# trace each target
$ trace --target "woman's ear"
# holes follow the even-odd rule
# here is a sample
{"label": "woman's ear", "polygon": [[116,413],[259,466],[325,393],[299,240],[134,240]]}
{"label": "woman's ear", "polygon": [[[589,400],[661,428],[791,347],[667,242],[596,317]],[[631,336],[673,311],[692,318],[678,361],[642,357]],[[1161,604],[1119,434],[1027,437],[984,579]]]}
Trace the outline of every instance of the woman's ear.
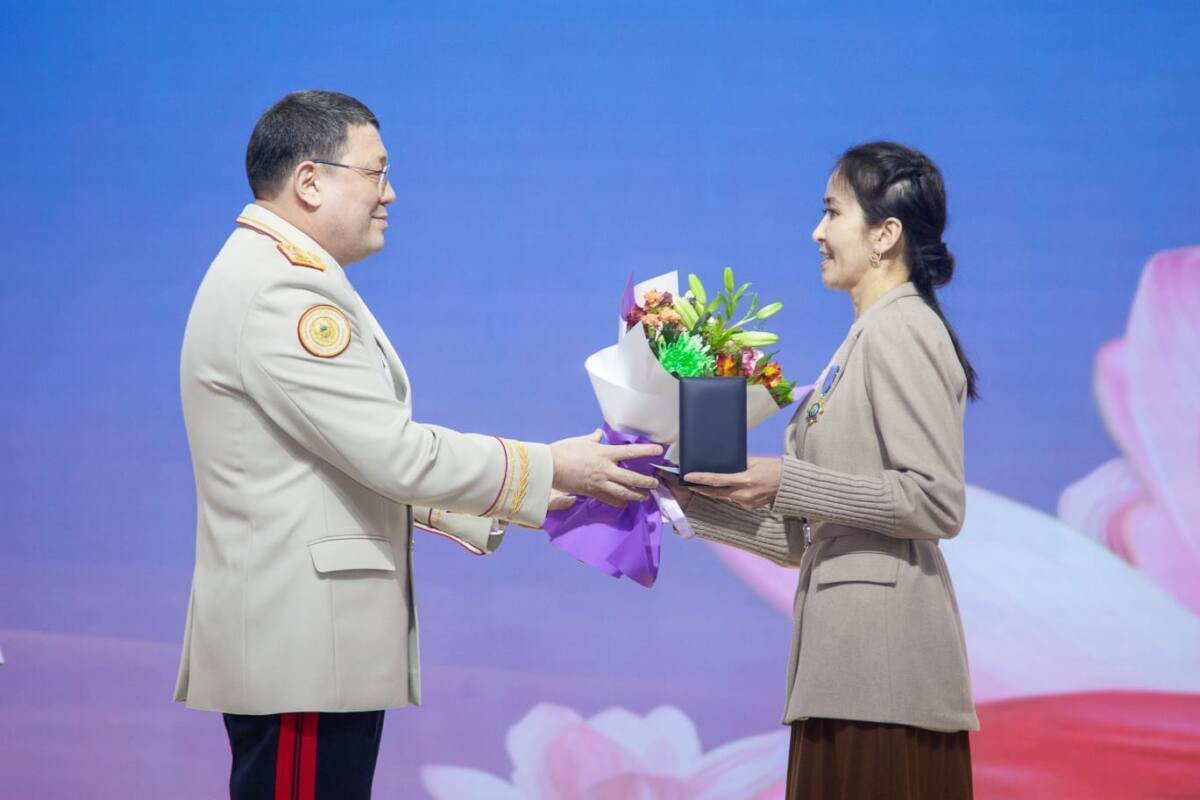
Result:
{"label": "woman's ear", "polygon": [[893,259],[902,255],[898,248],[902,248],[903,238],[903,223],[895,217],[889,217],[877,226],[873,232],[872,239],[872,249],[886,258]]}

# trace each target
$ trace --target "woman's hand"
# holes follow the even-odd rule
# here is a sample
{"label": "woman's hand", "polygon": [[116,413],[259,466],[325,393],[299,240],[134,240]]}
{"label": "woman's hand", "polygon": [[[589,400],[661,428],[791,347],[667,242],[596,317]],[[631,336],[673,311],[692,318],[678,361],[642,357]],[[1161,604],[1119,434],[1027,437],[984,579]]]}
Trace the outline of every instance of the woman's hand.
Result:
{"label": "woman's hand", "polygon": [[749,510],[754,510],[772,506],[780,485],[782,470],[782,458],[752,457],[748,461],[748,469],[740,473],[727,474],[705,473],[690,473],[684,476],[686,481],[696,485],[689,488],[694,492],[713,499],[726,500]]}

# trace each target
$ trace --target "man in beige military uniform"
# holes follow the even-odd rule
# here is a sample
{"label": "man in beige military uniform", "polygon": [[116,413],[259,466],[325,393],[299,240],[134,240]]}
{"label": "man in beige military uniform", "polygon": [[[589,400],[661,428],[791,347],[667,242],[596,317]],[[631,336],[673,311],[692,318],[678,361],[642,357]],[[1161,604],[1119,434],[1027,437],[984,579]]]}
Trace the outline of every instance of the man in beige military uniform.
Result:
{"label": "man in beige military uniform", "polygon": [[605,447],[589,436],[545,445],[457,432],[413,420],[412,391],[399,356],[342,269],[382,249],[393,191],[387,179],[387,157],[374,115],[358,100],[333,92],[301,92],[284,98],[258,120],[247,150],[247,173],[256,201],[245,208],[197,292],[185,333],[181,362],[182,403],[197,485],[197,556],[175,698],[194,708],[224,712],[233,755],[231,797],[369,797],[384,710],[420,702],[417,630],[410,557],[413,523],[454,538],[475,554],[491,553],[501,544],[504,520],[537,529],[551,505],[567,505],[575,494],[590,494],[615,505],[639,498],[655,481],[619,467],[617,461],[659,453],[656,446]]}

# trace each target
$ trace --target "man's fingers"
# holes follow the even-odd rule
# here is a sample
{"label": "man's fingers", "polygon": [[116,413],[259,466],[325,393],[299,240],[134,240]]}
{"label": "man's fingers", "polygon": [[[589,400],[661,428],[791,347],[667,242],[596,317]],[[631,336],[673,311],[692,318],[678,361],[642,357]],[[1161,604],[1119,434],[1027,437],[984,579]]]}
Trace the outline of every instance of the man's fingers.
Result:
{"label": "man's fingers", "polygon": [[622,445],[609,447],[604,454],[615,461],[622,461],[633,460],[638,458],[655,457],[662,455],[663,449],[660,445],[652,444],[638,444],[634,445]]}
{"label": "man's fingers", "polygon": [[606,481],[598,486],[590,493],[592,497],[610,506],[621,508],[630,502],[641,502],[648,499],[648,495],[644,493],[630,489],[616,482]]}
{"label": "man's fingers", "polygon": [[629,487],[648,489],[658,488],[659,482],[655,477],[639,473],[619,467],[613,466],[608,472],[606,476],[610,481]]}
{"label": "man's fingers", "polygon": [[559,511],[571,508],[578,499],[575,495],[555,493],[551,498],[548,508],[552,511]]}
{"label": "man's fingers", "polygon": [[628,487],[617,482],[610,481],[604,487],[605,491],[623,503],[632,502],[641,502],[649,498],[647,494]]}

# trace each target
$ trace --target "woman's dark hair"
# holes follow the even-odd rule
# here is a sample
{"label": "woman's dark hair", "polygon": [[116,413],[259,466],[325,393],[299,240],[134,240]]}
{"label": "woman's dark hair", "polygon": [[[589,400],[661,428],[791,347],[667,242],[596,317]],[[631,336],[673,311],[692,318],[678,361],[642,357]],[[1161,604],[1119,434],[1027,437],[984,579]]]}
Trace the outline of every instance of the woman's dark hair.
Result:
{"label": "woman's dark hair", "polygon": [[945,325],[966,377],[968,398],[978,399],[977,376],[954,330],[940,307],[935,289],[950,283],[954,272],[954,258],[941,239],[947,220],[945,187],[940,171],[930,159],[918,151],[893,142],[873,142],[849,148],[835,165],[834,174],[852,189],[869,225],[877,225],[892,216],[902,223],[906,258],[911,280],[924,300],[939,316]]}

